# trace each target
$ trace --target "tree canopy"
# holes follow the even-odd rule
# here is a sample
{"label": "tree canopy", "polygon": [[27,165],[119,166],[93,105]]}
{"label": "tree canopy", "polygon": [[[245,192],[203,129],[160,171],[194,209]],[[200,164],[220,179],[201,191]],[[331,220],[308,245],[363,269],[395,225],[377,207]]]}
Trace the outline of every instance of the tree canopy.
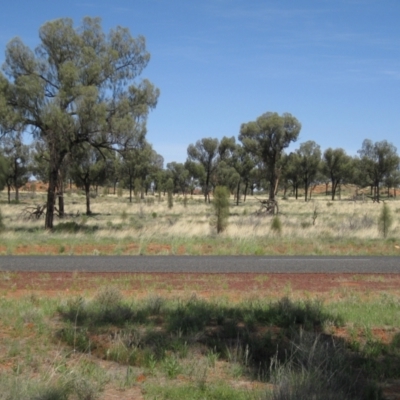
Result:
{"label": "tree canopy", "polygon": [[260,158],[267,168],[267,177],[269,184],[269,200],[275,200],[276,185],[278,177],[277,165],[282,155],[283,150],[288,147],[290,143],[296,141],[302,126],[299,121],[289,113],[284,113],[281,117],[278,113],[268,112],[259,117],[253,121],[241,125],[239,138],[246,150]]}
{"label": "tree canopy", "polygon": [[148,80],[137,81],[138,77],[146,66],[150,58],[150,54],[146,50],[144,37],[133,38],[126,28],[118,27],[105,34],[102,29],[100,19],[86,17],[79,27],[75,27],[72,20],[68,18],[59,19],[45,23],[39,30],[40,45],[33,51],[18,38],[12,39],[7,46],[5,62],[3,68],[5,75],[0,74],[0,124],[4,133],[18,124],[30,130],[34,137],[38,137],[46,144],[49,154],[49,184],[45,227],[51,229],[53,222],[56,183],[59,170],[66,155],[72,152],[75,146],[86,143],[98,149],[126,149],[136,142],[138,136],[144,136],[146,132],[146,120],[150,109],[155,107],[159,92]]}
{"label": "tree canopy", "polygon": [[360,155],[360,166],[363,172],[363,174],[367,176],[371,185],[375,188],[375,196],[378,203],[380,199],[380,184],[395,171],[399,168],[399,158],[397,154],[397,150],[395,146],[385,140],[374,143],[371,140],[367,139],[363,141],[362,147],[358,152]]}

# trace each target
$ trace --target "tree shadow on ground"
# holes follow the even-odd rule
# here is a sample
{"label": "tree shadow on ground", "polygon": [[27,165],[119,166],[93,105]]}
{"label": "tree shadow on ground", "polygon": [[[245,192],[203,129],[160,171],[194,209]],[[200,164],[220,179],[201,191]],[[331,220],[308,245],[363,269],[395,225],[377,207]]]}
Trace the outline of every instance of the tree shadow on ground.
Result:
{"label": "tree shadow on ground", "polygon": [[[70,302],[58,310],[66,325],[58,333],[59,337],[79,351],[93,353],[105,359],[116,344],[120,346],[114,361],[134,365],[148,365],[149,361],[162,362],[173,354],[178,360],[192,351],[203,354],[210,358],[225,360],[240,367],[243,374],[250,378],[274,383],[274,399],[380,399],[381,395],[376,382],[400,375],[400,336],[396,336],[392,344],[386,345],[372,341],[362,349],[356,348],[346,341],[322,332],[326,324],[340,326],[345,323],[339,316],[330,314],[319,301],[295,302],[286,297],[271,303],[255,300],[240,304],[212,303],[193,296],[188,300],[168,301],[156,296],[138,303],[128,304],[111,292],[87,302],[81,298]],[[96,340],[100,332],[104,340]]]}

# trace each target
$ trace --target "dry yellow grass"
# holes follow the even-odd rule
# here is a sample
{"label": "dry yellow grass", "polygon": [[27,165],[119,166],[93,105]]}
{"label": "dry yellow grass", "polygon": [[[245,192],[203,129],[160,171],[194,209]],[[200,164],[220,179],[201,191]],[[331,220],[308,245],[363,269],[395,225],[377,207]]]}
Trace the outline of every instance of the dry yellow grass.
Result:
{"label": "dry yellow grass", "polygon": [[[55,240],[61,244],[91,242],[89,243],[113,242],[117,244],[128,241],[132,242],[190,244],[191,248],[197,246],[196,254],[200,251],[198,247],[200,242],[205,241],[219,243],[224,240],[230,243],[225,245],[226,249],[237,246],[236,250],[228,250],[229,255],[242,253],[241,247],[249,247],[252,242],[257,243],[258,249],[245,250],[245,253],[259,252],[264,253],[262,246],[275,245],[284,242],[286,247],[280,251],[292,254],[305,251],[296,249],[298,243],[308,243],[308,253],[322,254],[327,251],[325,244],[329,241],[366,241],[381,241],[381,235],[378,229],[378,217],[383,205],[370,202],[330,201],[328,197],[320,195],[308,202],[301,199],[279,200],[282,231],[280,237],[271,228],[271,218],[267,216],[257,216],[256,212],[261,206],[256,198],[248,196],[246,202],[236,206],[232,197],[228,229],[218,236],[211,223],[213,210],[209,204],[204,203],[202,195],[188,198],[188,205],[184,206],[182,196],[175,196],[173,208],[169,209],[166,199],[150,195],[140,202],[129,203],[127,192],[122,198],[115,195],[100,195],[91,199],[92,216],[85,216],[85,197],[76,193],[65,196],[65,210],[68,215],[65,220],[56,220],[56,235],[43,230],[44,220],[27,220],[22,218],[22,212],[27,207],[45,202],[45,193],[21,193],[21,204],[5,204],[5,193],[0,193],[3,222],[6,228],[0,235],[1,240],[10,248],[26,242],[39,243]],[[400,232],[398,213],[400,209],[400,203],[395,199],[391,199],[388,203],[392,213],[393,221],[388,240],[392,242],[393,251],[397,251],[396,242]],[[57,229],[59,224],[72,224],[75,230]],[[380,253],[386,250],[378,246],[379,250],[371,250]],[[220,246],[219,254],[224,252],[224,246]],[[330,254],[336,254],[336,249],[331,249]],[[187,249],[185,254],[191,253]]]}

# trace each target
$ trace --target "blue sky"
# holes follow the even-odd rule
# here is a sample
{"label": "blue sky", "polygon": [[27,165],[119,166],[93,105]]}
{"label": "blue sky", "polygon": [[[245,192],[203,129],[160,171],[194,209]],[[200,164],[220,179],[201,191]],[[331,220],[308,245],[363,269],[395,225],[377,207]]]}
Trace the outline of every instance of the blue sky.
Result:
{"label": "blue sky", "polygon": [[238,136],[241,124],[255,119],[266,111],[289,112],[302,123],[302,129],[298,140],[291,149],[308,140],[315,140],[323,150],[329,147],[341,147],[354,156],[365,138],[375,141],[386,139],[400,149],[400,2],[395,0],[142,0],[52,1],[48,0],[15,0],[6,2],[0,15],[0,63],[4,62],[4,49],[9,39],[18,36],[33,49],[38,43],[38,29],[46,21],[62,17],[71,17],[78,26],[84,16],[101,16],[105,32],[117,25],[129,28],[133,36],[145,35],[152,60],[141,76],[153,82],[161,91],[157,108],[149,115],[147,139],[167,162],[176,161],[185,162],[187,146],[204,137]]}

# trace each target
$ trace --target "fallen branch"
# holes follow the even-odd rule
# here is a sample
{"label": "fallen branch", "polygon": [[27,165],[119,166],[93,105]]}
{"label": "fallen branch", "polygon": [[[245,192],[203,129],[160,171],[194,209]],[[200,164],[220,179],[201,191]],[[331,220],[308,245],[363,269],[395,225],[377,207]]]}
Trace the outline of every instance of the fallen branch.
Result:
{"label": "fallen branch", "polygon": [[267,199],[269,200],[262,200],[255,197],[260,203],[261,205],[260,209],[256,211],[256,215],[260,216],[265,215],[274,215],[279,213],[279,209],[278,202],[275,200]]}

